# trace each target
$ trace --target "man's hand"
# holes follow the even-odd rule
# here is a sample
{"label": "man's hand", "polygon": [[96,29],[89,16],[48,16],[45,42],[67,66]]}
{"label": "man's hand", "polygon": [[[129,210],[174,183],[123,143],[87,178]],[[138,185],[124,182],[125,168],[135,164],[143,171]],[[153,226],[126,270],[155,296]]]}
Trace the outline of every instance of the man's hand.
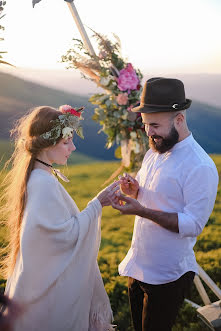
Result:
{"label": "man's hand", "polygon": [[176,213],[170,213],[157,210],[153,210],[143,206],[135,199],[122,195],[119,191],[114,193],[114,198],[112,197],[109,198],[110,204],[111,202],[112,207],[118,210],[123,214],[133,215],[137,215],[143,218],[150,220],[168,230],[177,233],[179,233],[178,219],[178,214]]}
{"label": "man's hand", "polygon": [[136,199],[138,194],[139,189],[139,185],[138,181],[128,174],[126,173],[124,173],[124,176],[119,176],[120,184],[120,186],[121,190],[124,194]]}
{"label": "man's hand", "polygon": [[[137,200],[130,197],[127,197],[123,195],[120,193],[116,193],[119,202],[116,202],[116,199],[110,199],[112,207],[118,210],[123,214],[134,215],[138,215],[142,214],[143,207]],[[125,204],[123,203],[124,201],[125,203]]]}

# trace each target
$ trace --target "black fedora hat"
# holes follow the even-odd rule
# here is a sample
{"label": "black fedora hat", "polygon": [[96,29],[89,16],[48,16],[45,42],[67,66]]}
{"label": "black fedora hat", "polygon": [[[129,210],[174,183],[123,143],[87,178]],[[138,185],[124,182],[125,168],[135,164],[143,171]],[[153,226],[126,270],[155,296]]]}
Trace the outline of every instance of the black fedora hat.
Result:
{"label": "black fedora hat", "polygon": [[140,105],[132,109],[133,112],[149,113],[158,112],[166,112],[177,111],[186,109],[190,107],[192,101],[190,99],[186,99],[185,94],[184,85],[181,81],[177,79],[156,77],[157,78],[152,78],[146,81],[141,96]]}

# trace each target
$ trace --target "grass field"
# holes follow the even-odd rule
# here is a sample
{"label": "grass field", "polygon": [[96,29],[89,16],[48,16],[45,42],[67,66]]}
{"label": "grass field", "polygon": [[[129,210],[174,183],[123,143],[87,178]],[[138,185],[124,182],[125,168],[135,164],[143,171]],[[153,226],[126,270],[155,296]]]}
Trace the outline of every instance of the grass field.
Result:
{"label": "grass field", "polygon": [[[134,216],[129,216],[121,215],[118,211],[114,210],[110,207],[103,208],[102,225],[102,240],[98,260],[105,286],[111,301],[115,319],[119,331],[132,331],[128,306],[126,278],[118,276],[118,265],[124,257],[130,246],[132,236]],[[65,183],[64,186],[73,198],[81,210],[86,206],[88,201],[94,197],[102,188],[104,182],[119,166],[119,162],[108,162],[106,163],[99,163],[75,165],[70,166],[64,169],[64,173],[69,177],[71,183]],[[197,261],[215,282],[221,288],[221,192],[219,186],[215,207],[207,225],[198,239],[195,249]],[[188,304],[184,304],[172,331],[193,331],[206,330],[208,329],[199,323],[195,312]],[[190,299],[203,306],[201,299],[194,288]],[[212,155],[220,174],[221,172],[221,156],[217,155]],[[0,242],[4,243],[5,239],[5,230],[1,228],[0,235]],[[208,291],[209,295],[212,300],[217,301],[217,298]],[[5,282],[1,279],[2,288]]]}

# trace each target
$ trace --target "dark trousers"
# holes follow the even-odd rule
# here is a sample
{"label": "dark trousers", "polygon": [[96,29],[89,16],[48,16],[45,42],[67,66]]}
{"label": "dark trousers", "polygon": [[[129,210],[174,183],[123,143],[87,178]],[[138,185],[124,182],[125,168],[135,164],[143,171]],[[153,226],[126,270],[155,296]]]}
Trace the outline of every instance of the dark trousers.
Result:
{"label": "dark trousers", "polygon": [[189,293],[195,273],[190,271],[181,276],[178,280],[172,282],[160,285],[153,285],[145,283],[129,277],[128,280],[128,291],[132,318],[135,331],[171,331],[173,325],[176,317],[185,297]]}

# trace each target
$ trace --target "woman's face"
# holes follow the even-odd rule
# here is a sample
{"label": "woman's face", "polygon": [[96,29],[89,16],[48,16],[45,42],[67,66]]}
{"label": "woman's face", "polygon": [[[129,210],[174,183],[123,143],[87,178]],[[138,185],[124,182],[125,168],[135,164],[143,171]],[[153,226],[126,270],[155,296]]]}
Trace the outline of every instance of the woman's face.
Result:
{"label": "woman's face", "polygon": [[48,160],[52,163],[50,164],[55,163],[61,165],[65,165],[71,153],[76,150],[76,148],[73,142],[73,137],[71,137],[67,139],[63,139],[63,138],[54,146],[48,148],[46,152]]}

